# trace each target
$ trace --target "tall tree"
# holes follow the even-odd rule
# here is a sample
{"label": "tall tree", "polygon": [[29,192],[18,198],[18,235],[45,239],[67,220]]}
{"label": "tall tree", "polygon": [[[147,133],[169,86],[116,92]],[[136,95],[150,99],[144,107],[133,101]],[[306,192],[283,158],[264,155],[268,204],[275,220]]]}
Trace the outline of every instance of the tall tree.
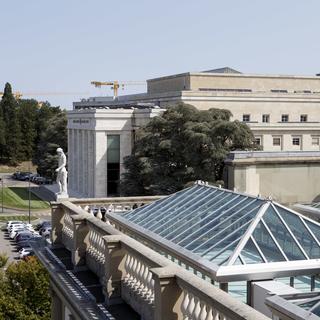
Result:
{"label": "tall tree", "polygon": [[17,102],[14,97],[12,93],[12,89],[10,84],[6,83],[3,96],[0,104],[2,111],[3,120],[5,125],[5,145],[3,149],[3,156],[7,159],[9,163],[17,163],[21,157],[21,152],[20,154],[21,146],[21,136],[20,125],[18,120],[17,109]]}
{"label": "tall tree", "polygon": [[216,109],[201,111],[190,105],[179,104],[170,108],[160,116],[154,118],[144,127],[137,132],[137,140],[132,155],[124,160],[126,171],[123,176],[121,187],[122,193],[126,195],[168,194],[181,189],[187,184],[198,179],[206,181],[213,182],[221,179],[226,155],[231,151],[255,148],[253,141],[253,136],[248,126],[237,121],[230,121],[231,114],[228,110]]}
{"label": "tall tree", "polygon": [[53,178],[55,174],[53,169],[56,167],[57,163],[56,148],[61,147],[67,153],[67,121],[66,112],[60,110],[60,113],[55,115],[48,121],[48,125],[46,129],[41,133],[37,151],[40,156],[37,160],[38,169],[38,173],[46,177]]}
{"label": "tall tree", "polygon": [[6,143],[5,142],[5,125],[3,117],[3,114],[1,106],[0,107],[0,161],[3,161],[3,154]]}
{"label": "tall tree", "polygon": [[35,149],[35,141],[37,132],[36,129],[36,123],[38,108],[38,102],[32,99],[28,100],[22,99],[24,100],[19,100],[18,114],[20,123],[21,133],[23,138],[21,142],[21,147],[20,151],[22,160],[31,160],[33,157]]}

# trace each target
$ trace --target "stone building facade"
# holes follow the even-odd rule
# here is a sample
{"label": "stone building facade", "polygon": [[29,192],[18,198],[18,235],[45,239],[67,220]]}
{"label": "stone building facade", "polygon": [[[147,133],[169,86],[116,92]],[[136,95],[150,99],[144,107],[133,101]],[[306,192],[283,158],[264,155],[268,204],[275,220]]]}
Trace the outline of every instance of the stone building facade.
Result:
{"label": "stone building facade", "polygon": [[[230,68],[222,68],[198,73],[191,72],[147,80],[147,93],[119,96],[114,99],[107,97],[98,97],[86,99],[74,103],[74,109],[68,113],[69,147],[70,187],[83,196],[98,197],[114,194],[107,191],[107,184],[112,189],[112,182],[107,176],[117,175],[117,167],[112,168],[112,164],[107,168],[108,157],[106,152],[108,143],[114,151],[119,146],[120,153],[119,170],[123,172],[122,163],[123,157],[131,153],[132,141],[132,136],[136,127],[147,122],[150,117],[156,115],[170,105],[181,102],[193,105],[198,109],[221,108],[230,110],[233,114],[232,119],[246,123],[251,129],[257,142],[264,151],[320,151],[320,76],[255,75],[241,73]],[[108,137],[113,135],[118,137]]]}

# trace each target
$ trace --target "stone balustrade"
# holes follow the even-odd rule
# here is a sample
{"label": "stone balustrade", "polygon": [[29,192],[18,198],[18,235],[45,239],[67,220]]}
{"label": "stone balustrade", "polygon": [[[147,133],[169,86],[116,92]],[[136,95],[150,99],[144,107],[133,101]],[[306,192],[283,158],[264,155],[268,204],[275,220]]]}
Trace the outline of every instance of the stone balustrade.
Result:
{"label": "stone balustrade", "polygon": [[267,318],[250,307],[236,300],[226,293],[166,258],[143,244],[124,234],[112,226],[96,218],[70,202],[66,201],[61,203],[53,203],[52,208],[52,246],[63,246],[70,249],[74,268],[88,268],[98,276],[104,289],[105,301],[107,305],[118,304],[124,301],[132,307],[144,320],[227,320],[231,319],[244,320],[266,320]]}
{"label": "stone balustrade", "polygon": [[83,209],[88,212],[92,212],[96,208],[98,211],[102,207],[111,212],[122,212],[134,209],[144,205],[155,201],[160,199],[165,196],[145,196],[143,197],[120,197],[98,198],[76,199],[72,200],[72,203],[79,206]]}

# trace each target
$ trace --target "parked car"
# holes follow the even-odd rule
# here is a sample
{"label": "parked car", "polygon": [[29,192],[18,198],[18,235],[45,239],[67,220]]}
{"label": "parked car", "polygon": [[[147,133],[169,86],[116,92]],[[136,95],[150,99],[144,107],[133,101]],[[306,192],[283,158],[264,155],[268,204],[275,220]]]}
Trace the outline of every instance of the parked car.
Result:
{"label": "parked car", "polygon": [[16,237],[13,239],[17,242],[18,242],[26,238],[28,238],[33,237],[33,236],[32,232],[28,231],[22,231],[18,233],[17,233]]}
{"label": "parked car", "polygon": [[47,178],[43,177],[42,177],[38,176],[40,177],[35,178],[33,182],[39,185],[48,184],[52,184],[52,179]]}
{"label": "parked car", "polygon": [[31,175],[29,179],[31,182],[35,182],[35,179],[39,178],[41,176],[38,174],[34,174],[32,175]]}
{"label": "parked car", "polygon": [[34,252],[32,248],[30,247],[25,247],[27,248],[22,248],[19,252],[19,257],[20,259],[24,259],[29,256],[34,255]]}
{"label": "parked car", "polygon": [[21,224],[24,222],[17,220],[10,220],[12,221],[8,221],[6,224],[6,230],[7,230],[13,225],[17,224]]}
{"label": "parked car", "polygon": [[32,172],[20,172],[20,173],[16,175],[16,179],[20,181],[27,181],[25,180],[29,179],[30,175],[32,175]]}
{"label": "parked car", "polygon": [[51,222],[46,220],[44,221],[43,221],[37,224],[34,229],[37,231],[38,231],[45,227],[51,226]]}

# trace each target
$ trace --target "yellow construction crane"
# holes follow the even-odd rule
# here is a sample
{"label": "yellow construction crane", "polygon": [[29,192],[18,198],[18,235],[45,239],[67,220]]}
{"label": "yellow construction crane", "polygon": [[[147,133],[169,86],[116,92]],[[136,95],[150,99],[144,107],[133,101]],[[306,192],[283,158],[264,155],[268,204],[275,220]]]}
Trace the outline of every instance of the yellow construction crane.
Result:
{"label": "yellow construction crane", "polygon": [[130,85],[146,85],[146,82],[144,81],[126,81],[122,82],[116,80],[114,81],[109,81],[105,82],[97,81],[91,81],[91,84],[95,86],[96,87],[106,86],[110,86],[114,93],[114,97],[117,97],[118,95],[118,90],[121,86],[123,90],[125,86]]}
{"label": "yellow construction crane", "polygon": [[[16,99],[20,99],[22,97],[22,93],[18,92],[17,92],[13,93],[13,94]],[[0,92],[0,97],[2,97],[4,93],[2,92]]]}

